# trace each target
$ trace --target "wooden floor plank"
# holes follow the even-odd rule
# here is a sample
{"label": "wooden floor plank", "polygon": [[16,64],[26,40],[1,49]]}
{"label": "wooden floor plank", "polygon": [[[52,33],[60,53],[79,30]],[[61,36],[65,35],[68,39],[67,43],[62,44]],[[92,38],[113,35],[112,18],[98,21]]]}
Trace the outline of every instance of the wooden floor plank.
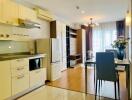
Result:
{"label": "wooden floor plank", "polygon": [[[46,84],[52,86],[66,89],[80,92],[85,92],[85,72],[84,68],[79,65],[74,68],[70,68],[62,72],[62,77],[59,79],[55,81],[48,83]],[[120,83],[120,88],[121,100],[127,100],[127,95],[125,76],[125,72],[121,72],[119,73]],[[92,67],[89,67],[88,70],[88,93],[90,94],[94,94],[94,71]]]}

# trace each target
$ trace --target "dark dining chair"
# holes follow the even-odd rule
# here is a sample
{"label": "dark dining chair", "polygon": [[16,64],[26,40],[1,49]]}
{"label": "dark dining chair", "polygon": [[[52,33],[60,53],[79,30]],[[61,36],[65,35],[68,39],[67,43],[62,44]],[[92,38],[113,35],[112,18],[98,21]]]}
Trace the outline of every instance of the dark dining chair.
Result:
{"label": "dark dining chair", "polygon": [[[117,58],[117,50],[115,49],[106,49],[105,52],[112,52],[114,54],[114,58]],[[124,72],[125,70],[125,66],[117,66],[116,69],[118,72]],[[125,57],[126,59],[126,55],[125,53]]]}
{"label": "dark dining chair", "polygon": [[117,50],[115,49],[106,49],[105,52],[112,52],[114,54],[114,58],[117,58]]}
{"label": "dark dining chair", "polygon": [[[99,90],[99,94],[100,94],[100,90],[102,81],[109,81],[114,82],[115,94],[115,99],[117,99],[117,96],[116,91],[117,93],[116,86],[116,82],[118,86],[118,95],[120,99],[120,94],[119,81],[119,77],[118,73],[115,69],[114,58],[114,54],[111,52],[97,52],[96,55],[96,80],[95,95],[95,100],[96,100],[97,92],[97,86],[99,86],[98,89]],[[98,83],[99,81],[99,85],[97,85]]]}

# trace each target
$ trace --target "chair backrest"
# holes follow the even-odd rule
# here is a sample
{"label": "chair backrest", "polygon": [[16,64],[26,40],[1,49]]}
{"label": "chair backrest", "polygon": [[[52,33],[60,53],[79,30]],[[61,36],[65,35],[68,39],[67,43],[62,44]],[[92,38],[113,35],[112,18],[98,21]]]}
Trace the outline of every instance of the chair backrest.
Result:
{"label": "chair backrest", "polygon": [[117,80],[115,67],[114,60],[114,54],[111,52],[97,52],[96,55],[96,75],[97,79],[105,80],[110,81],[116,81]]}
{"label": "chair backrest", "polygon": [[115,58],[117,58],[117,50],[113,49],[107,49],[104,51],[108,52],[112,52],[113,53]]}

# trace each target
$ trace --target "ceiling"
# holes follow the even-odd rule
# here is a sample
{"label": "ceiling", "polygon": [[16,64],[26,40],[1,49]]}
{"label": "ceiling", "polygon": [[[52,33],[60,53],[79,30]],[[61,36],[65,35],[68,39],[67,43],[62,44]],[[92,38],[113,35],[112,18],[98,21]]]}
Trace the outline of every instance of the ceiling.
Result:
{"label": "ceiling", "polygon": [[[127,11],[128,7],[128,0],[21,0],[32,4],[38,6],[42,8],[45,8],[49,10],[54,14],[60,18],[64,19],[70,22],[71,23],[88,23],[90,18],[92,17],[93,18],[93,22],[99,22],[97,23],[103,22],[114,21],[119,20],[125,18],[125,15]],[[79,9],[76,8],[76,6],[79,6]]]}

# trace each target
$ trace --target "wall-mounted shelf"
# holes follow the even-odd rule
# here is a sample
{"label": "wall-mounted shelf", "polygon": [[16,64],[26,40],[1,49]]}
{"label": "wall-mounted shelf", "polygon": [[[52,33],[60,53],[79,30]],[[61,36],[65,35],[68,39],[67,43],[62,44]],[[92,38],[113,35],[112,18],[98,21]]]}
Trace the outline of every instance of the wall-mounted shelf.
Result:
{"label": "wall-mounted shelf", "polygon": [[74,55],[70,55],[70,67],[72,67],[78,63],[81,59],[81,55],[80,54],[76,54]]}
{"label": "wall-mounted shelf", "polygon": [[77,34],[70,33],[70,37],[72,38],[76,38],[77,36]]}
{"label": "wall-mounted shelf", "polygon": [[75,54],[77,55],[70,55],[70,59],[72,60],[76,60],[81,58],[81,55],[79,54]]}
{"label": "wall-mounted shelf", "polygon": [[[76,54],[77,49],[76,51],[77,48],[76,47],[77,40],[76,42],[77,34],[77,30],[73,29],[68,26],[66,28],[66,41],[67,55],[67,67],[74,67],[72,66],[78,63],[79,60],[80,62],[81,56],[80,58],[80,54]],[[76,55],[73,55],[74,54]]]}

